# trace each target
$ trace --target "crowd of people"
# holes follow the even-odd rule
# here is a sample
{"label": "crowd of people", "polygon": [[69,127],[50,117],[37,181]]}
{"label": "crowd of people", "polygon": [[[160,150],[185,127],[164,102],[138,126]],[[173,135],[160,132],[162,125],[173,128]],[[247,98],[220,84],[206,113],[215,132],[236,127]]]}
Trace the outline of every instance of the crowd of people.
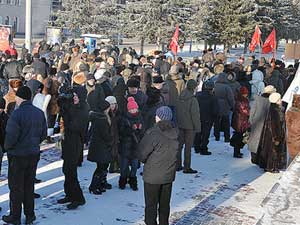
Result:
{"label": "crowd of people", "polygon": [[[246,143],[251,153],[251,161],[270,173],[277,172],[286,167],[287,141],[295,145],[293,140],[286,139],[285,107],[281,101],[281,97],[294,79],[298,64],[286,67],[282,61],[273,59],[269,61],[264,58],[257,59],[253,56],[245,59],[241,57],[234,62],[228,64],[225,53],[216,54],[210,49],[204,51],[203,55],[188,62],[171,54],[155,50],[150,56],[138,55],[133,48],[123,48],[121,52],[117,46],[101,44],[100,48],[89,54],[85,45],[72,43],[66,46],[55,45],[51,46],[41,41],[38,52],[31,54],[24,48],[19,58],[16,51],[1,54],[0,71],[1,96],[0,103],[0,134],[1,162],[3,153],[7,152],[9,165],[8,180],[10,191],[10,214],[3,217],[3,221],[13,224],[20,224],[22,203],[27,225],[36,219],[34,212],[34,180],[42,142],[52,143],[54,134],[61,133],[65,197],[58,200],[58,204],[68,204],[67,209],[75,209],[86,203],[78,180],[77,169],[84,162],[83,149],[88,148],[87,160],[96,163],[96,168],[91,177],[89,192],[95,195],[100,195],[113,188],[107,181],[107,173],[120,173],[119,188],[123,190],[128,185],[134,191],[138,190],[137,169],[143,165],[145,200],[145,224],[150,225],[157,225],[157,216],[159,212],[159,225],[167,225],[170,211],[170,202],[172,187],[176,171],[191,175],[198,172],[191,167],[192,148],[198,153],[207,157],[214,151],[208,147],[212,127],[215,141],[222,141],[221,133],[224,133],[224,143],[229,143],[233,148],[233,157],[242,159],[243,155],[241,151]],[[300,100],[296,96],[292,108],[286,113],[290,125],[299,114]],[[297,140],[298,128],[293,127],[291,137]]]}

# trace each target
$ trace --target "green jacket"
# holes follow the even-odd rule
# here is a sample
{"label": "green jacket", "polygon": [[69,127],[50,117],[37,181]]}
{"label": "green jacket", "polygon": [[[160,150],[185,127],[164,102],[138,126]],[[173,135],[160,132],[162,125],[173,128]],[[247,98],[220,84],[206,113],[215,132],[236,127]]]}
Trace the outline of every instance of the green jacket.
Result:
{"label": "green jacket", "polygon": [[192,91],[185,89],[180,95],[176,104],[176,111],[178,126],[179,128],[184,129],[193,130],[200,133],[201,129],[200,116],[200,111],[198,102]]}

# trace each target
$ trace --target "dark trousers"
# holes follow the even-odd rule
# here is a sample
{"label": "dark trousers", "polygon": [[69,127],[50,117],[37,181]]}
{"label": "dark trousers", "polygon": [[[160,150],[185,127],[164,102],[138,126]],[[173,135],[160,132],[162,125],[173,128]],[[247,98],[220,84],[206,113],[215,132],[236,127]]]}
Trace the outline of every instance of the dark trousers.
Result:
{"label": "dark trousers", "polygon": [[109,164],[107,164],[97,163],[97,167],[95,171],[94,172],[94,176],[97,175],[104,174],[104,172],[107,176],[107,170],[109,166]]}
{"label": "dark trousers", "polygon": [[157,211],[159,215],[159,225],[169,225],[170,206],[170,202],[172,190],[172,183],[164,184],[152,184],[144,183],[144,187],[145,207],[145,221],[146,225],[157,225]]}
{"label": "dark trousers", "polygon": [[208,150],[209,139],[211,130],[212,128],[213,122],[209,121],[201,121],[201,131],[200,133],[196,133],[195,139],[194,143],[195,149],[197,152],[204,152]]}
{"label": "dark trousers", "polygon": [[39,155],[33,155],[31,156],[26,156],[22,157],[18,156],[9,156],[8,159],[9,166],[8,169],[8,183],[10,191],[10,214],[17,220],[21,219],[22,204],[23,204],[25,217],[29,217],[34,216],[34,180],[36,173],[37,166],[39,159]]}
{"label": "dark trousers", "polygon": [[214,134],[215,138],[220,138],[220,132],[223,131],[224,133],[225,140],[230,140],[230,120],[229,115],[225,115],[227,116],[221,116],[217,117],[217,118],[214,124]]}
{"label": "dark trousers", "polygon": [[79,184],[77,172],[77,163],[69,162],[65,160],[64,159],[63,166],[63,172],[65,176],[64,189],[66,196],[67,197],[73,202],[80,202],[85,201],[82,191]]}
{"label": "dark trousers", "polygon": [[179,136],[179,143],[180,143],[178,152],[177,157],[177,168],[181,167],[182,165],[182,151],[183,145],[185,145],[184,154],[184,169],[188,169],[191,168],[191,149],[193,145],[195,134],[194,130],[180,129]]}
{"label": "dark trousers", "polygon": [[[136,177],[137,170],[139,165],[139,163],[137,159],[129,159],[125,157],[121,157],[120,166],[120,173],[121,177],[125,178],[128,177]],[[130,169],[129,167],[130,165]]]}

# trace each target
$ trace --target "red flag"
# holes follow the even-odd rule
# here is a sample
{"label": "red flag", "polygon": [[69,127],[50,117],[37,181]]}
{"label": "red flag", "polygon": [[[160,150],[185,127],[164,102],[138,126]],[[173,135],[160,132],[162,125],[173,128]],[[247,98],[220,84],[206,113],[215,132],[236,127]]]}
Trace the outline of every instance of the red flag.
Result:
{"label": "red flag", "polygon": [[276,40],[276,32],[275,27],[268,37],[265,42],[262,48],[262,52],[263,54],[267,54],[273,52],[275,52],[277,43]]}
{"label": "red flag", "polygon": [[250,51],[250,52],[254,52],[257,45],[260,45],[261,34],[262,34],[260,29],[258,25],[256,25],[255,31],[254,33],[249,47]]}
{"label": "red flag", "polygon": [[172,51],[174,55],[177,55],[179,44],[178,45],[179,35],[179,27],[180,26],[176,25],[176,29],[173,36],[169,46],[170,50]]}

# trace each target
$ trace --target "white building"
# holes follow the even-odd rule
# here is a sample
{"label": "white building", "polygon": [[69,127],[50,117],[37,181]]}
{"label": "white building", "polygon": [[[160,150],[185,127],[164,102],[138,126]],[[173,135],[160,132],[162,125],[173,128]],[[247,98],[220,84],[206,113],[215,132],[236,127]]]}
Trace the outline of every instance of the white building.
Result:
{"label": "white building", "polygon": [[[12,25],[16,34],[23,36],[25,33],[25,16],[26,0],[0,0],[0,24]],[[61,4],[61,0],[32,0],[32,31],[33,37],[43,35],[45,34],[45,29],[47,25],[52,11],[57,9]]]}

